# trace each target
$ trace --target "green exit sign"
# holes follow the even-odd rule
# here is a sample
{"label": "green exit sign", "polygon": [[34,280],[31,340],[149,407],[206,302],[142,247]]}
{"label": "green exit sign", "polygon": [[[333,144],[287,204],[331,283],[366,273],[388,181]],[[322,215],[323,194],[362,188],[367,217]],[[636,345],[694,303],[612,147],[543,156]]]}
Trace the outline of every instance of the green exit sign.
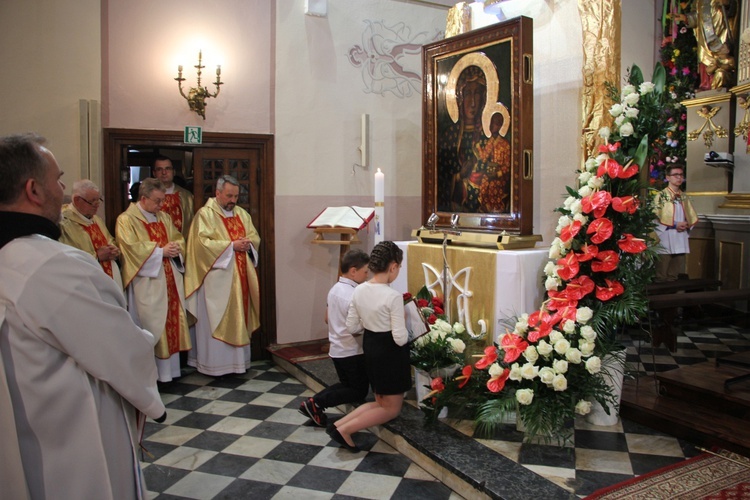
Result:
{"label": "green exit sign", "polygon": [[184,130],[184,142],[188,144],[202,144],[202,127],[196,126],[186,126]]}

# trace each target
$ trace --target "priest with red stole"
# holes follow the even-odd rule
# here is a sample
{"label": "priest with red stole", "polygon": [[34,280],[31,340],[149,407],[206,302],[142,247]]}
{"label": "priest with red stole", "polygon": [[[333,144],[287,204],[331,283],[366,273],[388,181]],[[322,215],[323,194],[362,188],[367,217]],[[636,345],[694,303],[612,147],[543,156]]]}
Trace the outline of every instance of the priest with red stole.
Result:
{"label": "priest with red stole", "polygon": [[183,235],[186,239],[194,214],[194,198],[192,193],[178,185],[174,182],[175,172],[171,159],[162,155],[157,157],[152,168],[152,176],[163,183],[166,195],[161,210],[170,216],[174,225]]}
{"label": "priest with red stole", "polygon": [[211,198],[196,214],[189,232],[185,280],[188,310],[196,317],[194,348],[189,355],[188,364],[197,368],[200,373],[215,376],[231,373],[244,373],[250,366],[250,338],[253,332],[259,328],[259,284],[255,268],[257,264],[260,238],[247,211],[237,205],[240,187],[238,181],[233,176],[225,175],[217,179],[216,198]]}
{"label": "priest with red stole", "polygon": [[116,239],[123,256],[123,281],[128,293],[130,313],[136,323],[161,338],[154,348],[159,381],[168,382],[180,375],[179,352],[190,350],[191,344],[186,316],[183,275],[184,268],[185,242],[181,233],[176,229],[169,216],[160,210],[165,198],[165,188],[159,180],[148,178],[141,183],[138,202],[133,204],[117,218]]}
{"label": "priest with red stole", "polygon": [[120,269],[117,262],[120,252],[113,237],[108,230],[103,220],[96,214],[102,202],[101,194],[97,185],[88,179],[83,179],[73,183],[72,202],[62,206],[62,219],[60,224],[61,236],[59,241],[84,251],[93,256],[99,263],[105,273],[117,283],[119,287],[123,289]]}

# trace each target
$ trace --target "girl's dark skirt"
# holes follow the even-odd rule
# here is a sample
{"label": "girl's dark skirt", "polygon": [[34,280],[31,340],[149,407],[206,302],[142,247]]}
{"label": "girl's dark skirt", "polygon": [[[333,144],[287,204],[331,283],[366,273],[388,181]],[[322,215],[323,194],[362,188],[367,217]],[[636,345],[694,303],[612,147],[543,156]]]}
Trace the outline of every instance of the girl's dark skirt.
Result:
{"label": "girl's dark skirt", "polygon": [[373,332],[365,329],[363,347],[365,357],[368,377],[374,394],[393,395],[407,392],[412,386],[409,350],[408,344],[400,347],[394,342],[391,332]]}

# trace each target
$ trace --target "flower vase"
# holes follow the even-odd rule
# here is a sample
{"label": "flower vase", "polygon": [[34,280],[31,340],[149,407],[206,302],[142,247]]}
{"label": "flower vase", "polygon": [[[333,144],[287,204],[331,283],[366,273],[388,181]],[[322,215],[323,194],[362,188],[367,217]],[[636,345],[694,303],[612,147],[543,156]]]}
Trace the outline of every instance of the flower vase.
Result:
{"label": "flower vase", "polygon": [[485,338],[479,339],[469,339],[465,348],[464,353],[465,365],[473,365],[484,355],[484,351],[488,344]]}
{"label": "flower vase", "polygon": [[[432,369],[429,373],[415,367],[414,371],[415,375],[415,386],[417,402],[419,404],[431,391],[430,386],[433,378],[440,377],[444,380],[453,375],[458,368],[462,365],[456,364],[446,367]],[[448,408],[444,406],[439,413],[438,418],[447,418]]]}
{"label": "flower vase", "polygon": [[[605,382],[609,385],[616,400],[618,409],[621,398],[624,375],[626,351],[620,350],[607,355],[602,359],[602,370]],[[602,405],[598,402],[593,400],[590,413],[585,416],[586,421],[591,424],[599,426],[612,426],[617,424],[619,415],[619,411],[614,408],[610,408],[609,416]]]}

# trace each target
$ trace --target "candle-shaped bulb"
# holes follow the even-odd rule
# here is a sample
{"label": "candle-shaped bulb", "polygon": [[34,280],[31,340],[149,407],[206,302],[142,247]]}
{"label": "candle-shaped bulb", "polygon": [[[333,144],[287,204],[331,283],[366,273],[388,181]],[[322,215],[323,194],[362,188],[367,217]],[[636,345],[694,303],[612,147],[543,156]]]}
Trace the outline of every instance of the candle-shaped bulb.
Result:
{"label": "candle-shaped bulb", "polygon": [[182,73],[183,69],[183,66],[182,65],[178,65],[178,72],[181,73]]}
{"label": "candle-shaped bulb", "polygon": [[217,65],[216,73],[218,77],[219,76],[221,75],[221,65]]}

